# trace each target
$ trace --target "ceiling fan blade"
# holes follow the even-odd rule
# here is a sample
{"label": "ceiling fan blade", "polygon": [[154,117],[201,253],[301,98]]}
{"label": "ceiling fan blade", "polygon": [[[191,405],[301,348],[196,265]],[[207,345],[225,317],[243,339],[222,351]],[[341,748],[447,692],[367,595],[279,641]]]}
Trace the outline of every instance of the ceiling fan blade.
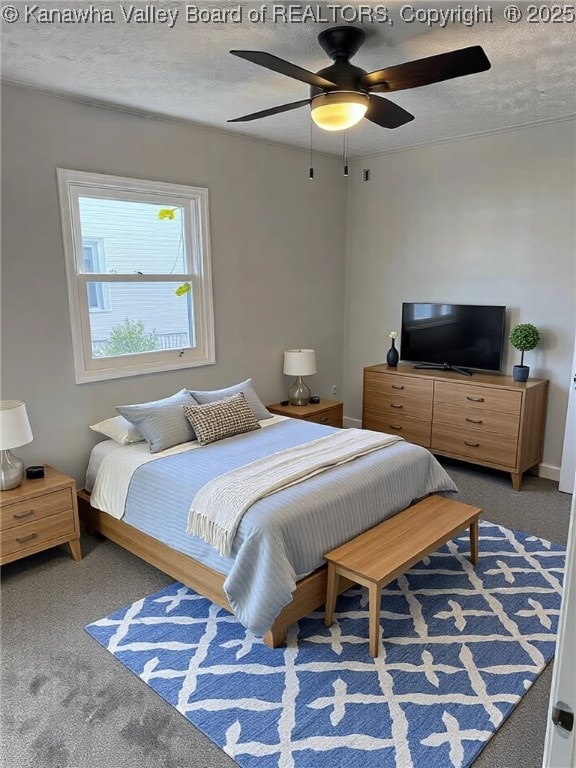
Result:
{"label": "ceiling fan blade", "polygon": [[240,50],[231,50],[230,53],[241,58],[271,70],[316,87],[323,89],[333,89],[339,87],[325,78],[280,58],[268,53],[256,51]]}
{"label": "ceiling fan blade", "polygon": [[441,54],[368,73],[363,76],[360,81],[362,87],[374,92],[387,92],[418,87],[472,74],[490,69],[491,65],[481,46],[473,46],[467,48]]}
{"label": "ceiling fan blade", "polygon": [[288,111],[310,104],[310,99],[306,99],[299,101],[290,103],[253,113],[237,118],[226,121],[232,123],[237,122],[245,122],[258,119]]}
{"label": "ceiling fan blade", "polygon": [[402,108],[387,99],[377,96],[371,95],[365,118],[382,127],[393,129],[405,124],[413,120],[414,116]]}

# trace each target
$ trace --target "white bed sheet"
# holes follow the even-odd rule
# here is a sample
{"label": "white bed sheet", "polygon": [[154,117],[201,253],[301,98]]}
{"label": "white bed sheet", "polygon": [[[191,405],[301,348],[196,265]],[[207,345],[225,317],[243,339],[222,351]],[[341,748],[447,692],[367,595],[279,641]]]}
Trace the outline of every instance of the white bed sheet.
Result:
{"label": "white bed sheet", "polygon": [[[85,480],[85,489],[92,494],[91,505],[100,510],[105,511],[119,520],[123,514],[124,504],[131,476],[138,467],[153,459],[172,455],[199,447],[197,441],[188,442],[151,455],[147,441],[122,445],[110,439],[101,441],[94,446],[91,452]],[[262,428],[284,421],[287,417],[280,415],[258,422]],[[114,465],[114,476],[112,480],[110,468]]]}

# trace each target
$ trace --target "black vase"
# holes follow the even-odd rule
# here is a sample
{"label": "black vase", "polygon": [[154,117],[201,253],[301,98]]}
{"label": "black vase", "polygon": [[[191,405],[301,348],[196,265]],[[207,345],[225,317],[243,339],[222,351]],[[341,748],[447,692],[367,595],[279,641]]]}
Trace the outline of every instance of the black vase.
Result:
{"label": "black vase", "polygon": [[391,342],[392,346],[387,353],[386,360],[388,367],[397,367],[398,362],[399,358],[399,353],[395,346],[395,339],[392,339]]}

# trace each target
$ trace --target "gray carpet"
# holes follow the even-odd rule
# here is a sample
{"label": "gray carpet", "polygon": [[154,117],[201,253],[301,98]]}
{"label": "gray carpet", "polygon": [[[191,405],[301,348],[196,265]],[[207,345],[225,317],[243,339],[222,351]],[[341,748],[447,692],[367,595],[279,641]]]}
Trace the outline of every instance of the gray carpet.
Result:
{"label": "gray carpet", "polygon": [[[115,545],[87,535],[82,541],[84,559],[76,564],[63,546],[3,567],[1,597],[2,726],[1,730],[2,766],[6,768],[233,768],[236,764],[118,662],[83,631],[85,625],[168,584],[170,579]],[[521,493],[512,492],[509,476],[447,461],[443,463],[458,485],[463,501],[482,507],[485,518],[502,525],[531,533],[565,545],[572,497],[558,492],[556,483],[527,475]],[[473,764],[475,768],[540,768],[542,760],[552,668],[550,664]]]}

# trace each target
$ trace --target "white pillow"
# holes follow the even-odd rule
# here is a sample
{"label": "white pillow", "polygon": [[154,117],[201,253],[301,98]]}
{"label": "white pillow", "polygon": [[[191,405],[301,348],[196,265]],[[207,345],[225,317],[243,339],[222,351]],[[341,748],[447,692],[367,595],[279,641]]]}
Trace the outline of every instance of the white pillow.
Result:
{"label": "white pillow", "polygon": [[144,441],[145,439],[139,429],[122,416],[119,415],[105,420],[89,427],[93,431],[100,433],[114,440],[121,445],[125,445]]}

